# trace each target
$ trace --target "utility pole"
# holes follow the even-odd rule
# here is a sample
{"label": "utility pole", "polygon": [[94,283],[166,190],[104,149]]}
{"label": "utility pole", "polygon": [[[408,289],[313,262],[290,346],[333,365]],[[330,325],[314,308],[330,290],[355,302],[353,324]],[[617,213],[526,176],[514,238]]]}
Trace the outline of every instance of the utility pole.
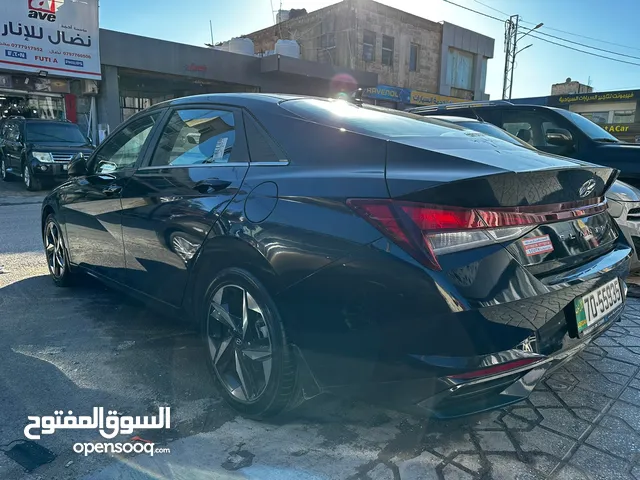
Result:
{"label": "utility pole", "polygon": [[505,63],[503,79],[503,87],[502,100],[511,99],[511,95],[513,78],[513,71],[515,64],[515,60],[517,28],[519,19],[519,15],[513,15],[505,22]]}
{"label": "utility pole", "polygon": [[503,91],[502,100],[510,100],[512,96],[514,69],[515,71],[515,63],[517,54],[532,46],[532,43],[518,50],[518,42],[527,35],[533,31],[543,26],[543,23],[540,23],[522,35],[518,37],[519,19],[519,15],[513,15],[505,22],[505,62],[503,82]]}

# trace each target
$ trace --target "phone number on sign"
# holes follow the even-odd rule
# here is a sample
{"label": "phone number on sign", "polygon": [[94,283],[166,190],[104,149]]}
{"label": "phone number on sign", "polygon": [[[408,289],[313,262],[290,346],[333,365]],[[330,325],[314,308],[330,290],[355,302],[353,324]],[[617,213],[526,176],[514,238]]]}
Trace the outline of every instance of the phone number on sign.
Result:
{"label": "phone number on sign", "polygon": [[63,52],[63,55],[67,56],[84,58],[89,59],[93,58],[92,57],[91,55],[87,54],[80,54],[72,52]]}
{"label": "phone number on sign", "polygon": [[11,43],[5,42],[1,42],[0,45],[7,46],[7,47],[16,48],[41,52],[43,51],[43,49],[39,47],[30,46],[26,45]]}

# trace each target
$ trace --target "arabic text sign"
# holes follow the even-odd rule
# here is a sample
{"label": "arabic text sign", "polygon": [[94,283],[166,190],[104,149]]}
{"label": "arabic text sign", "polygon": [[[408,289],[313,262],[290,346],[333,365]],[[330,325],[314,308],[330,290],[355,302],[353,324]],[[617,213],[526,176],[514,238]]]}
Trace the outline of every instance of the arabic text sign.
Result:
{"label": "arabic text sign", "polygon": [[69,0],[13,0],[0,2],[0,68],[29,72],[47,71],[50,75],[101,80],[99,48],[98,0],[73,1]]}
{"label": "arabic text sign", "polygon": [[[58,430],[69,429],[87,429],[98,430],[101,436],[107,439],[112,439],[121,434],[131,434],[136,429],[155,429],[170,428],[170,407],[160,407],[158,417],[122,416],[116,411],[108,410],[105,418],[104,407],[94,407],[92,416],[74,416],[72,411],[68,411],[68,415],[64,416],[64,411],[54,411],[54,416],[28,416],[29,423],[24,429],[25,438],[32,440],[39,440],[42,435],[49,435],[54,433]],[[32,430],[40,430],[36,433]]]}
{"label": "arabic text sign", "polygon": [[598,93],[561,96],[557,99],[560,104],[575,103],[584,103],[602,101],[611,101],[630,100],[635,98],[635,91],[625,91],[624,92]]}
{"label": "arabic text sign", "polygon": [[460,98],[441,95],[425,92],[414,90],[412,90],[410,96],[410,103],[414,105],[426,105],[443,104],[463,102],[466,100]]}

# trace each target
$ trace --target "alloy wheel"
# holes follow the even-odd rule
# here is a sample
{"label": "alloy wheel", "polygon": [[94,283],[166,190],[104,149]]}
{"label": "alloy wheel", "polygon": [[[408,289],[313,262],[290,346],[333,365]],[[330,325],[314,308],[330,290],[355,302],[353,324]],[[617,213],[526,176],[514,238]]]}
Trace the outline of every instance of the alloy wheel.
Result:
{"label": "alloy wheel", "polygon": [[65,254],[64,246],[62,236],[59,228],[55,222],[50,221],[47,225],[45,232],[45,250],[49,269],[52,275],[57,278],[60,278],[64,275],[66,267]]}
{"label": "alloy wheel", "polygon": [[23,179],[25,184],[27,188],[30,188],[31,184],[31,179],[29,169],[27,165],[25,165],[23,173]]}
{"label": "alloy wheel", "polygon": [[214,292],[209,307],[206,327],[207,341],[214,369],[221,383],[235,399],[243,403],[254,403],[259,400],[268,385],[271,374],[273,353],[269,330],[265,317],[265,309],[260,307],[249,291],[237,285],[228,284],[221,286]]}

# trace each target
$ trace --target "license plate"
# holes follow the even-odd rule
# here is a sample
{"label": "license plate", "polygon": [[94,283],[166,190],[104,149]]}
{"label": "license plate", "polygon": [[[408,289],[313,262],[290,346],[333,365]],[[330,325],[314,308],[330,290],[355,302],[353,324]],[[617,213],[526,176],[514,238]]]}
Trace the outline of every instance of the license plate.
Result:
{"label": "license plate", "polygon": [[623,304],[624,300],[619,280],[615,279],[582,297],[575,299],[574,303],[576,316],[578,333],[583,334],[592,329],[604,320],[613,311]]}
{"label": "license plate", "polygon": [[67,171],[68,169],[68,164],[64,164],[63,167],[62,165],[63,171]]}

